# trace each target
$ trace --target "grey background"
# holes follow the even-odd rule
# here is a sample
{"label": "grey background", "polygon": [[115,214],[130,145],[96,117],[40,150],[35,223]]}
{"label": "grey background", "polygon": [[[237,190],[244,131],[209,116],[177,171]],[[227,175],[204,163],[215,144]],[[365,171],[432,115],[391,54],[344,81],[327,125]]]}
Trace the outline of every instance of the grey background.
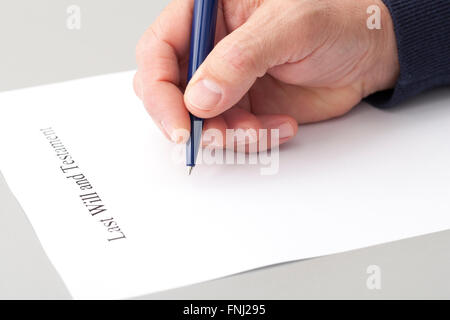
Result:
{"label": "grey background", "polygon": [[[141,0],[13,0],[0,3],[0,91],[66,80],[93,75],[135,69],[134,48],[141,34],[169,1]],[[265,268],[222,279],[146,296],[139,298],[162,299],[313,299],[347,298],[366,299],[423,298],[450,299],[450,231],[447,231],[354,251]],[[70,295],[61,279],[46,256],[24,213],[0,173],[0,298],[7,299],[71,299]],[[73,4],[81,7],[81,30],[68,30],[66,26],[67,7]],[[368,290],[366,283],[368,276],[366,270],[369,265],[378,265],[381,270],[381,290]]]}

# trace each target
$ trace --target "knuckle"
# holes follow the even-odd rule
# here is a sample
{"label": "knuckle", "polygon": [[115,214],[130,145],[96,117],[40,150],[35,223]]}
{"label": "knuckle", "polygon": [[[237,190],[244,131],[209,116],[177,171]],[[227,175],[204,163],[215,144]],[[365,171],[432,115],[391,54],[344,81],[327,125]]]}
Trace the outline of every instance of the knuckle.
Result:
{"label": "knuckle", "polygon": [[137,96],[142,100],[143,95],[142,90],[142,85],[140,82],[140,77],[138,72],[136,72],[133,79],[133,88],[136,95]]}
{"label": "knuckle", "polygon": [[316,31],[328,24],[327,22],[329,22],[334,14],[337,14],[337,9],[336,11],[337,4],[333,4],[333,2],[327,1],[315,1],[307,0],[303,10],[303,18],[305,21],[307,26],[310,26],[312,30]]}
{"label": "knuckle", "polygon": [[138,73],[136,72],[133,77],[133,87],[137,95],[138,83]]}
{"label": "knuckle", "polygon": [[145,35],[141,37],[137,44],[135,49],[136,55],[136,59],[139,61],[145,53],[148,46],[148,41],[146,35]]}
{"label": "knuckle", "polygon": [[137,59],[139,60],[141,58],[146,55],[146,54],[152,47],[155,41],[158,40],[157,33],[155,29],[155,25],[154,24],[149,27],[141,37],[138,42],[135,49]]}
{"label": "knuckle", "polygon": [[239,43],[233,43],[229,49],[223,57],[226,63],[233,69],[239,73],[242,73],[250,71],[249,68],[254,64],[253,60],[253,56],[248,48]]}
{"label": "knuckle", "polygon": [[223,63],[226,72],[231,72],[235,74],[240,75],[248,73],[253,73],[260,69],[258,56],[259,56],[258,50],[255,46],[253,40],[242,40],[228,43],[218,58]]}

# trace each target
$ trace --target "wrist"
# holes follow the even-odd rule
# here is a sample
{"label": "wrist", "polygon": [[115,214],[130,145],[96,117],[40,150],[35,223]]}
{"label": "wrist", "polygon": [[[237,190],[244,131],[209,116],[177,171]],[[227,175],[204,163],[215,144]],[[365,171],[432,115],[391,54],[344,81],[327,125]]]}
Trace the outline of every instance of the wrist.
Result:
{"label": "wrist", "polygon": [[368,37],[372,43],[372,54],[371,65],[368,69],[363,81],[364,83],[362,95],[366,97],[371,94],[376,92],[394,88],[398,80],[400,73],[400,69],[397,44],[393,21],[389,10],[383,2],[382,0],[370,0],[368,6],[375,4],[380,9],[381,29],[371,29],[367,26]]}

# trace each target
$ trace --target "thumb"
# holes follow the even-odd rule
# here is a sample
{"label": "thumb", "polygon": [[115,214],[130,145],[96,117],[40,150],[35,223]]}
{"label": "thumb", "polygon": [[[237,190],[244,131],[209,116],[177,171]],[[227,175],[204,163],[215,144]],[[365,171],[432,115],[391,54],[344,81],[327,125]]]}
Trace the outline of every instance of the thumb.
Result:
{"label": "thumb", "polygon": [[262,76],[278,61],[281,54],[280,50],[276,43],[280,37],[273,37],[274,31],[267,28],[274,29],[262,23],[267,19],[261,19],[256,12],[248,21],[220,41],[194,75],[186,88],[185,97],[185,103],[190,112],[201,118],[209,118],[217,116],[232,107],[239,102],[252,86],[258,77]]}

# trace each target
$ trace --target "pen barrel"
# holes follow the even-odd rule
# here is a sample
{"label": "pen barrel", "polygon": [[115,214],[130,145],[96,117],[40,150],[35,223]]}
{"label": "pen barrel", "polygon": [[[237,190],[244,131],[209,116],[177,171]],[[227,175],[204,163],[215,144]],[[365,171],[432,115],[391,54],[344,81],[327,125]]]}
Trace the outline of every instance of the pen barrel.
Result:
{"label": "pen barrel", "polygon": [[[218,5],[218,0],[195,0],[192,23],[190,46],[190,55],[187,81],[189,82],[197,70],[207,57],[214,47]],[[197,117],[191,114],[190,116],[191,124],[191,134],[186,149],[186,162],[187,166],[195,166],[197,155],[199,150],[203,126],[203,119]]]}
{"label": "pen barrel", "polygon": [[196,71],[207,57],[214,47],[217,15],[218,5],[218,0],[195,0],[192,23],[190,49],[190,56],[187,81],[189,82]]}

